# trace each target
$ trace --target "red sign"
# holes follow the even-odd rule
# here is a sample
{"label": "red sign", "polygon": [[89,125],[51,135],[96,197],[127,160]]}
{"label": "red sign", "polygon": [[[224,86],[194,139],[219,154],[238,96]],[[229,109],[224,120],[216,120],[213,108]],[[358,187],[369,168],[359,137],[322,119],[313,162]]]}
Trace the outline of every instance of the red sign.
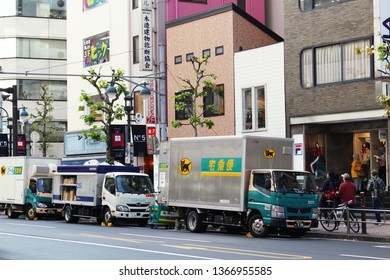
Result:
{"label": "red sign", "polygon": [[148,142],[147,146],[148,154],[152,154],[153,152],[153,146],[152,137],[155,137],[156,135],[156,128],[154,127],[148,127],[147,130],[148,139],[147,144]]}

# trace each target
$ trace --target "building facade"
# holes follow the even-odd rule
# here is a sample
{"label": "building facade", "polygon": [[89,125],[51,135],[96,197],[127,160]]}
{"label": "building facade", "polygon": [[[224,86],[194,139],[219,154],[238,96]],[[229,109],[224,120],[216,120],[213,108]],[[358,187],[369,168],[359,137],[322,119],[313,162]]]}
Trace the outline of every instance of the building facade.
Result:
{"label": "building facade", "polygon": [[67,128],[67,116],[66,105],[68,92],[66,78],[62,74],[66,73],[67,54],[66,39],[66,19],[67,13],[66,0],[57,1],[9,0],[0,2],[0,64],[2,72],[0,76],[0,88],[7,88],[15,86],[17,93],[11,95],[9,99],[17,98],[17,104],[3,100],[1,113],[2,133],[9,135],[11,131],[8,128],[6,115],[14,119],[12,106],[20,108],[25,107],[30,117],[28,122],[19,124],[11,129],[13,134],[17,130],[19,134],[26,134],[27,148],[26,154],[41,155],[42,151],[38,147],[38,143],[30,143],[31,140],[38,141],[43,136],[30,138],[32,118],[31,114],[38,116],[38,110],[44,109],[36,103],[40,101],[40,96],[45,86],[47,93],[54,95],[52,105],[55,109],[52,113],[53,119],[49,126],[60,128],[47,152],[47,156],[61,157],[63,153],[63,135]]}
{"label": "building facade", "polygon": [[[287,135],[294,138],[303,151],[296,164],[300,168],[311,171],[320,178],[324,178],[326,171],[331,170],[339,174],[346,172],[350,173],[353,154],[358,154],[362,162],[365,173],[362,177],[363,183],[369,178],[369,169],[380,167],[373,155],[379,155],[383,146],[387,147],[388,139],[388,121],[377,99],[383,91],[382,75],[378,70],[382,67],[375,56],[360,55],[356,54],[356,48],[368,48],[381,41],[378,35],[381,30],[382,23],[389,15],[389,4],[385,1],[359,0],[353,1],[322,1],[302,0],[302,1],[284,1],[285,39],[285,63]],[[387,11],[387,15],[381,15],[381,11]]]}
{"label": "building facade", "polygon": [[[208,56],[208,63],[205,67],[207,73],[214,74],[218,77],[214,82],[221,90],[218,94],[218,98],[213,101],[219,113],[208,117],[216,124],[212,129],[202,128],[198,131],[198,136],[211,136],[232,135],[236,134],[236,112],[242,112],[241,105],[236,103],[235,90],[235,54],[242,51],[253,49],[274,44],[282,41],[283,39],[234,4],[229,3],[209,10],[171,21],[166,24],[167,32],[167,71],[168,75],[167,82],[168,125],[179,118],[178,113],[174,107],[175,102],[174,97],[175,93],[184,90],[179,79],[193,79],[194,71],[191,64],[191,56],[201,57]],[[179,130],[169,126],[168,137],[195,136],[192,127],[184,125]],[[205,100],[198,100],[201,105]]]}

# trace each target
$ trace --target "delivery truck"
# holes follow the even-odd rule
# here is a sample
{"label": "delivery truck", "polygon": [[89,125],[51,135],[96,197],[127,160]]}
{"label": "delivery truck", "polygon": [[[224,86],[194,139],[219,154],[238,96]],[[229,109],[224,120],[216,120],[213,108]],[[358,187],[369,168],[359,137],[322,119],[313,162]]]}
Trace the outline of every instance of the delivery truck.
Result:
{"label": "delivery truck", "polygon": [[291,236],[296,237],[303,235],[308,229],[318,227],[318,195],[314,176],[310,172],[293,170],[293,139],[241,135],[237,136],[182,138],[171,139],[167,142],[162,143],[160,150],[158,207],[153,207],[153,211],[160,211],[152,215],[152,224],[159,224],[155,217],[160,217],[164,220],[170,222],[175,219],[178,225],[183,223],[190,232],[204,232],[208,226],[218,227],[222,226],[229,232],[240,232],[247,229],[254,237],[263,237],[272,232],[284,232]]}
{"label": "delivery truck", "polygon": [[130,223],[135,223],[141,226],[147,225],[150,213],[150,206],[155,200],[155,195],[153,186],[151,181],[147,174],[140,173],[138,167],[130,166],[102,165],[61,165],[53,178],[53,202],[62,205],[64,212],[64,218],[67,223],[77,223],[80,218],[96,219],[99,224],[105,225],[109,226],[120,220]]}
{"label": "delivery truck", "polygon": [[24,214],[28,219],[32,220],[44,215],[53,215],[59,218],[62,217],[61,208],[52,203],[52,177],[61,161],[60,159],[35,157],[19,156],[21,157],[4,157],[0,158],[0,166],[1,170],[0,181],[0,210],[4,210],[9,218],[16,218]]}

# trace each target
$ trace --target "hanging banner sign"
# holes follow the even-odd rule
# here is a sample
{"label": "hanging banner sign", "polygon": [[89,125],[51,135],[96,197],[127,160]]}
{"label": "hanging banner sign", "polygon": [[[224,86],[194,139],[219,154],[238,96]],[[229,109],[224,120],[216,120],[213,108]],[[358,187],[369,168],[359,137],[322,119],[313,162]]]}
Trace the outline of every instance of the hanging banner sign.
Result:
{"label": "hanging banner sign", "polygon": [[17,156],[25,156],[27,155],[26,146],[26,135],[24,134],[18,134],[17,137]]}
{"label": "hanging banner sign", "polygon": [[125,150],[126,146],[125,142],[125,130],[126,126],[124,125],[110,125],[110,130],[109,128],[110,136],[110,151],[111,155],[115,160],[120,162],[124,164],[125,160]]}
{"label": "hanging banner sign", "polygon": [[6,134],[0,134],[0,157],[7,157],[9,156],[8,139],[8,135]]}
{"label": "hanging banner sign", "polygon": [[140,157],[144,157],[147,156],[147,140],[146,129],[146,125],[132,125],[132,131],[134,150],[134,156]]}

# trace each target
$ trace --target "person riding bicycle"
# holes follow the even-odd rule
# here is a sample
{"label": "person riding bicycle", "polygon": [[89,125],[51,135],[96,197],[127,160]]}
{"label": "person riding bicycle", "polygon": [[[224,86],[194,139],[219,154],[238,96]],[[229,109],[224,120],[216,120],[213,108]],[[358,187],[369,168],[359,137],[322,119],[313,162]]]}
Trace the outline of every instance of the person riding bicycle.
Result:
{"label": "person riding bicycle", "polygon": [[341,175],[343,182],[340,186],[338,192],[335,194],[340,197],[341,203],[348,203],[348,201],[352,200],[352,204],[349,204],[349,207],[352,208],[355,206],[356,202],[356,188],[355,184],[351,181],[351,176],[347,173],[345,173]]}

